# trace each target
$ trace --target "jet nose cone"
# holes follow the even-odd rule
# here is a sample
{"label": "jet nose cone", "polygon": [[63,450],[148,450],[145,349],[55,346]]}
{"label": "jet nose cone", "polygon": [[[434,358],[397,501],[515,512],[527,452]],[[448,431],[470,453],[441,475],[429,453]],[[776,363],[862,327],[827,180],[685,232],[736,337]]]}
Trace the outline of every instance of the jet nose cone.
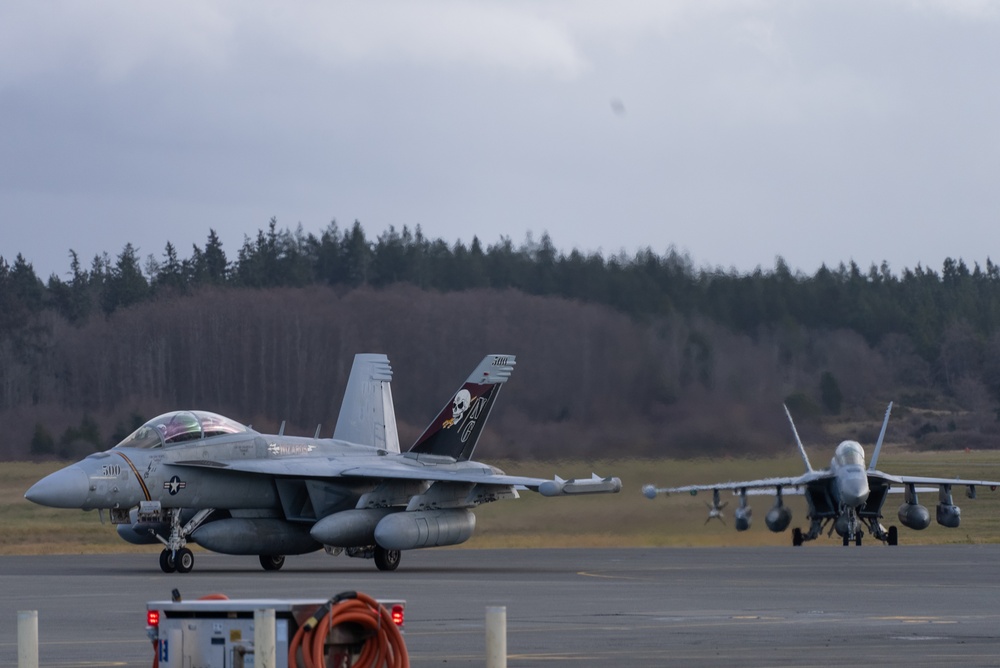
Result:
{"label": "jet nose cone", "polygon": [[844,494],[843,500],[845,505],[855,508],[865,504],[867,500],[867,494],[863,495],[859,494]]}
{"label": "jet nose cone", "polygon": [[851,481],[841,485],[841,499],[844,504],[852,507],[856,507],[866,503],[869,495],[869,489],[866,482]]}
{"label": "jet nose cone", "polygon": [[33,485],[24,495],[27,500],[45,506],[61,508],[83,508],[89,494],[89,479],[85,471],[76,466],[71,466],[50,474]]}

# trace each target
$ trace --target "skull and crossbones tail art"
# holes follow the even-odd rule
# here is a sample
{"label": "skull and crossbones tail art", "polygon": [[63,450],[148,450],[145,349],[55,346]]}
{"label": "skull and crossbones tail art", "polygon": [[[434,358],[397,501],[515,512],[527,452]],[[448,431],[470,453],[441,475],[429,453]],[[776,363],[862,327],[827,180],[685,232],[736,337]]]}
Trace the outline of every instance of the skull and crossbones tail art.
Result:
{"label": "skull and crossbones tail art", "polygon": [[472,400],[471,394],[468,390],[463,388],[455,396],[453,400],[452,417],[447,420],[443,423],[443,428],[449,428],[460,423],[464,415],[470,408]]}

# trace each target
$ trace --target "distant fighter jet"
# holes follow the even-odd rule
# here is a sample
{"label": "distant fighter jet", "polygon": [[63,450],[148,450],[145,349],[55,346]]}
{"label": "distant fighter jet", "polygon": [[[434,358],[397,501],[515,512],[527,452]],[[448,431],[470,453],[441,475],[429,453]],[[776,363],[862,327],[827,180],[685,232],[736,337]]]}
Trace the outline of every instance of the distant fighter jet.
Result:
{"label": "distant fighter jet", "polygon": [[392,371],[385,354],[360,354],[355,357],[333,438],[288,436],[262,434],[226,417],[198,410],[169,412],[147,422],[115,447],[53,473],[33,485],[24,496],[37,504],[59,508],[108,509],[121,538],[135,544],[164,544],[159,561],[163,572],[191,572],[194,558],[186,543],[194,543],[212,551],[235,555],[258,555],[264,570],[280,570],[287,555],[304,554],[324,548],[330,553],[373,559],[379,570],[396,570],[401,550],[460,544],[472,535],[476,519],[470,509],[483,503],[518,497],[517,489],[528,489],[546,496],[619,492],[622,484],[618,478],[544,479],[506,475],[495,467],[470,460],[478,440],[503,383],[510,377],[516,360],[512,355],[487,355],[409,450],[401,454],[390,388]]}
{"label": "distant fighter jet", "polygon": [[715,502],[710,506],[709,519],[720,516],[719,490],[730,490],[739,495],[740,502],[734,513],[736,529],[743,532],[751,526],[752,511],[747,502],[748,493],[774,493],[777,500],[765,517],[767,528],[776,533],[786,530],[791,522],[791,511],[783,503],[783,493],[804,494],[808,504],[809,529],[807,533],[798,528],[793,528],[792,541],[795,546],[817,538],[829,527],[828,536],[836,531],[846,547],[852,540],[861,546],[864,527],[876,539],[895,546],[898,541],[896,526],[886,528],[881,523],[882,507],[891,488],[897,485],[904,493],[904,503],[899,507],[898,517],[901,524],[915,530],[926,529],[930,523],[930,513],[918,500],[918,491],[937,491],[940,499],[936,509],[936,521],[943,526],[954,528],[960,524],[960,509],[952,500],[952,486],[966,486],[968,498],[976,498],[976,486],[987,486],[995,491],[1000,482],[988,481],[891,475],[875,470],[892,407],[890,402],[869,466],[865,468],[863,448],[857,441],[846,440],[838,445],[829,468],[817,471],[812,468],[789,411],[784,407],[806,470],[802,476],[666,488],[658,488],[651,484],[643,486],[643,494],[652,500],[659,493],[691,493],[712,490]]}

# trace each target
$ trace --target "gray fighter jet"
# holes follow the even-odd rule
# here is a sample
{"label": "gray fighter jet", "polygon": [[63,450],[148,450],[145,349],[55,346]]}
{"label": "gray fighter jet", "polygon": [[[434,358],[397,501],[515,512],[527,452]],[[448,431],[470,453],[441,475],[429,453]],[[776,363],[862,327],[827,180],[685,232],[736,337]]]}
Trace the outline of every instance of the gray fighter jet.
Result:
{"label": "gray fighter jet", "polygon": [[817,471],[812,468],[789,411],[785,408],[806,472],[800,476],[663,488],[651,484],[643,486],[643,493],[652,500],[659,493],[689,493],[694,495],[701,491],[713,491],[714,504],[710,505],[709,519],[720,514],[719,490],[731,491],[739,496],[739,505],[734,511],[736,529],[743,532],[751,527],[752,511],[747,500],[748,494],[775,493],[775,503],[765,517],[767,528],[774,532],[784,532],[791,523],[791,511],[783,502],[783,493],[802,494],[806,497],[810,524],[808,533],[794,527],[792,534],[793,545],[800,546],[806,541],[817,539],[829,525],[828,537],[836,530],[846,547],[852,540],[861,546],[864,527],[876,539],[897,546],[898,534],[896,526],[884,527],[880,522],[887,495],[894,487],[904,493],[904,501],[896,513],[901,524],[916,531],[927,528],[931,521],[928,509],[919,503],[918,492],[938,492],[939,500],[936,510],[936,521],[943,526],[953,528],[960,525],[960,508],[953,503],[952,486],[966,487],[967,498],[976,498],[976,486],[986,486],[995,491],[1000,482],[991,481],[892,475],[875,470],[892,407],[890,402],[869,466],[865,467],[864,450],[858,442],[847,439],[838,445],[829,468]]}
{"label": "gray fighter jet", "polygon": [[516,360],[512,355],[487,355],[408,451],[400,451],[390,387],[392,371],[385,354],[356,355],[332,439],[292,436],[262,434],[228,418],[206,411],[186,410],[167,413],[149,421],[109,451],[97,453],[41,479],[24,494],[28,500],[51,507],[108,510],[121,538],[135,544],[164,544],[159,563],[163,572],[191,572],[194,560],[188,542],[228,555],[258,555],[264,570],[280,570],[286,556],[326,549],[330,553],[373,559],[379,570],[396,570],[401,550],[460,544],[470,537],[476,524],[471,508],[492,501],[518,497],[518,489],[528,489],[547,496],[619,492],[622,484],[618,478],[546,479],[506,475],[499,469],[470,459],[503,383],[510,377]]}

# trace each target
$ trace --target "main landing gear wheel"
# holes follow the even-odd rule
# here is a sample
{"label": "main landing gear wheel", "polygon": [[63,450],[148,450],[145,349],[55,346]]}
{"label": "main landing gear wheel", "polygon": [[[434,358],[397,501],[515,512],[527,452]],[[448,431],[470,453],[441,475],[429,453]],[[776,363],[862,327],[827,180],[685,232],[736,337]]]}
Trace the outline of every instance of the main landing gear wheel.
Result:
{"label": "main landing gear wheel", "polygon": [[379,571],[393,571],[397,569],[401,558],[401,550],[388,550],[377,545],[374,550],[374,562]]}
{"label": "main landing gear wheel", "polygon": [[855,535],[855,545],[857,546],[861,546],[862,544],[863,533],[861,531],[857,531]]}
{"label": "main landing gear wheel", "polygon": [[850,535],[845,533],[842,537],[843,545],[844,546],[848,546],[850,543]]}
{"label": "main landing gear wheel", "polygon": [[800,528],[796,527],[797,528],[793,528],[792,535],[792,544],[797,547],[803,545],[803,539],[802,532]]}
{"label": "main landing gear wheel", "polygon": [[188,573],[193,569],[194,557],[190,549],[186,548],[182,548],[176,551],[165,549],[160,553],[159,562],[162,571],[166,573]]}
{"label": "main landing gear wheel", "polygon": [[189,573],[193,568],[194,558],[191,550],[187,548],[182,548],[176,552],[174,559],[176,570],[179,573]]}
{"label": "main landing gear wheel", "polygon": [[175,555],[173,551],[165,549],[161,553],[159,559],[159,563],[162,571],[166,573],[172,573],[176,571]]}
{"label": "main landing gear wheel", "polygon": [[896,526],[890,526],[888,530],[887,543],[890,546],[894,546],[898,545],[898,531]]}
{"label": "main landing gear wheel", "polygon": [[259,560],[262,567],[265,571],[277,571],[281,569],[285,561],[285,556],[281,555],[259,555]]}

